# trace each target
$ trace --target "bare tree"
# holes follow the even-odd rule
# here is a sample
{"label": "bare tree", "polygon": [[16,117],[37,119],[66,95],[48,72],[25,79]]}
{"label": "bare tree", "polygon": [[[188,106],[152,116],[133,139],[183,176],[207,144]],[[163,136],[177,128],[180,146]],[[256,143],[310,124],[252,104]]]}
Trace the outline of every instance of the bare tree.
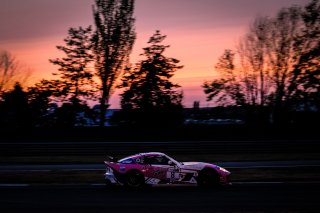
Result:
{"label": "bare tree", "polygon": [[7,51],[3,51],[1,52],[0,53],[0,93],[1,93],[10,89],[14,86],[16,82],[24,83],[30,75],[30,71],[26,69],[22,69],[22,67],[19,63],[17,59],[8,52]]}
{"label": "bare tree", "polygon": [[216,66],[215,65],[216,70],[220,73],[221,77],[220,79],[217,79],[211,82],[205,82],[203,86],[205,94],[208,94],[207,99],[209,101],[213,100],[219,104],[224,105],[235,105],[240,106],[248,104],[251,101],[247,98],[251,96],[245,95],[246,88],[249,85],[241,83],[244,81],[237,71],[234,63],[235,53],[231,50],[225,50],[224,54],[220,57]]}
{"label": "bare tree", "polygon": [[270,72],[268,64],[267,51],[267,42],[270,38],[269,37],[270,19],[267,17],[258,17],[251,26],[248,33],[241,39],[237,48],[240,59],[242,74],[241,78],[244,84],[245,90],[245,96],[248,104],[255,106],[265,106],[267,99],[267,97],[270,93]]}
{"label": "bare tree", "polygon": [[271,97],[273,109],[273,114],[274,119],[279,120],[278,118],[281,116],[283,110],[284,104],[289,98],[288,89],[290,86],[290,77],[293,73],[293,71],[298,62],[296,56],[301,54],[295,50],[294,46],[298,35],[301,33],[302,29],[301,8],[293,6],[295,7],[285,8],[281,10],[276,17],[271,20],[270,28],[268,28],[269,32],[269,39],[267,40],[266,45],[272,81],[273,83],[274,93],[272,97]]}
{"label": "bare tree", "polygon": [[[262,106],[266,105],[267,99],[271,92],[271,82],[270,73],[267,55],[267,42],[269,38],[269,34],[268,30],[271,24],[270,19],[266,17],[258,17],[251,26],[247,34],[241,39],[237,48],[237,52],[230,50],[225,50],[224,54],[220,57],[215,69],[221,74],[221,79],[218,79],[212,82],[207,82],[204,84],[205,92],[208,96],[208,100],[212,100],[214,98],[219,103],[227,104]],[[238,55],[240,64],[234,64]]]}
{"label": "bare tree", "polygon": [[18,74],[19,70],[18,69],[18,63],[16,59],[8,52],[6,51],[4,51],[0,53],[0,92],[2,92],[5,90],[9,89],[10,87],[14,85],[14,84],[17,79],[16,78]]}
{"label": "bare tree", "polygon": [[[320,0],[313,0],[304,7],[293,6],[288,8],[281,9],[275,17],[262,17],[256,18],[248,33],[242,38],[237,50],[240,62],[237,68],[228,66],[227,51],[219,62],[222,66],[217,66],[218,70],[226,70],[229,72],[221,72],[221,78],[216,80],[211,83],[204,83],[204,88],[209,100],[219,97],[227,97],[232,100],[241,105],[260,106],[269,106],[272,110],[272,115],[275,122],[280,122],[285,121],[287,112],[293,109],[302,103],[320,100],[320,36]],[[237,91],[233,88],[239,88],[240,96],[236,96],[229,91]],[[229,55],[229,63],[231,63],[234,55]],[[226,99],[217,99],[219,101],[226,104]],[[245,101],[241,101],[243,97]],[[236,76],[233,77],[230,73]]]}
{"label": "bare tree", "polygon": [[93,39],[94,47],[93,47],[95,55],[95,63],[97,74],[101,81],[100,116],[100,126],[105,126],[105,115],[108,105],[110,97],[115,86],[116,81],[120,77],[128,62],[129,58],[136,36],[134,25],[133,10],[134,12],[134,0],[96,0],[93,9],[96,29],[95,34]]}
{"label": "bare tree", "polygon": [[315,102],[318,106],[318,109],[320,109],[320,0],[313,0],[303,8],[301,15],[302,15],[302,29],[296,37],[293,45],[295,62],[293,68],[293,72],[291,72],[289,76],[288,85],[286,89],[286,93],[288,97],[288,103],[296,102],[297,99],[306,99],[309,101]]}

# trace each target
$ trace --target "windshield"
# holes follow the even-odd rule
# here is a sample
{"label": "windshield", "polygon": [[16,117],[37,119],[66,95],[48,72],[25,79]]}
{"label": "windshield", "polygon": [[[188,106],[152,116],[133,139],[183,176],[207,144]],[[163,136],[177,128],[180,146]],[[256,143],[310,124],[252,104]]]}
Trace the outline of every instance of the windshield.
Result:
{"label": "windshield", "polygon": [[130,157],[126,158],[125,158],[118,161],[118,163],[125,164],[131,164],[135,161],[131,158]]}

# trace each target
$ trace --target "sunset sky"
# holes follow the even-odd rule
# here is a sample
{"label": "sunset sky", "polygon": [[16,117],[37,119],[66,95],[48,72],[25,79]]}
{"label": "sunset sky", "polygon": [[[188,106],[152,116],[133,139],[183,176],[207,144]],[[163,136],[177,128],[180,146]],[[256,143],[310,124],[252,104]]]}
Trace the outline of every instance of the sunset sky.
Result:
{"label": "sunset sky", "polygon": [[[214,68],[218,58],[226,48],[234,48],[238,40],[244,34],[255,17],[262,15],[272,16],[281,8],[295,4],[302,5],[306,4],[310,0],[136,0],[136,6],[135,13],[137,38],[131,58],[132,64],[142,59],[139,55],[147,44],[148,38],[157,30],[168,36],[164,43],[171,46],[165,55],[179,59],[184,68],[176,73],[173,81],[180,84],[185,95],[184,105],[188,108],[192,106],[193,101],[201,101],[201,107],[212,106],[212,103],[207,103],[201,86],[204,81],[213,79],[216,75]],[[48,59],[61,56],[60,52],[54,46],[63,44],[63,39],[67,36],[67,32],[70,27],[87,26],[93,24],[92,11],[93,0],[0,0],[0,50],[6,50],[10,52],[24,65],[34,70],[29,85],[43,78],[52,78],[51,74],[59,68],[49,63]],[[111,108],[119,108],[119,95],[114,94],[111,101]]]}

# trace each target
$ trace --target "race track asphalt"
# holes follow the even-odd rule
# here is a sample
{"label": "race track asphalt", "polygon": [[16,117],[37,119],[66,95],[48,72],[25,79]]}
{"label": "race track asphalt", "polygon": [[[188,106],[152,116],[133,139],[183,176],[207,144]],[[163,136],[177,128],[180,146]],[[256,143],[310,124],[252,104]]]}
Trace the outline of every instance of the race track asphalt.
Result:
{"label": "race track asphalt", "polygon": [[319,212],[320,207],[318,194],[320,189],[320,183],[239,183],[232,186],[224,188],[212,190],[193,187],[156,187],[139,190],[131,190],[120,188],[110,190],[106,189],[102,186],[85,185],[79,186],[30,186],[0,187],[0,213],[6,213],[25,212],[40,213],[91,212],[99,213],[118,212],[152,212],[156,213],[209,212]]}

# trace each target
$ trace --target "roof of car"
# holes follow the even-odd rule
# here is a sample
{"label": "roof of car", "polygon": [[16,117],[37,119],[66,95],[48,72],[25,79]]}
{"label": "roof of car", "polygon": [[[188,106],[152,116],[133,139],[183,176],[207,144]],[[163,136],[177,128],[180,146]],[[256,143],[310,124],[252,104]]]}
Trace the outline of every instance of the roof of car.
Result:
{"label": "roof of car", "polygon": [[158,152],[149,152],[145,153],[141,153],[138,155],[164,155],[164,153]]}
{"label": "roof of car", "polygon": [[137,158],[141,156],[146,156],[161,155],[165,155],[164,153],[158,152],[147,152],[145,153],[140,153],[129,156],[126,157],[119,160],[120,161],[126,160],[130,158],[134,158],[133,159]]}
{"label": "roof of car", "polygon": [[158,152],[148,152],[144,153],[140,153],[136,154],[126,157],[127,158],[136,158],[141,156],[145,156],[160,155],[166,155],[164,153]]}

